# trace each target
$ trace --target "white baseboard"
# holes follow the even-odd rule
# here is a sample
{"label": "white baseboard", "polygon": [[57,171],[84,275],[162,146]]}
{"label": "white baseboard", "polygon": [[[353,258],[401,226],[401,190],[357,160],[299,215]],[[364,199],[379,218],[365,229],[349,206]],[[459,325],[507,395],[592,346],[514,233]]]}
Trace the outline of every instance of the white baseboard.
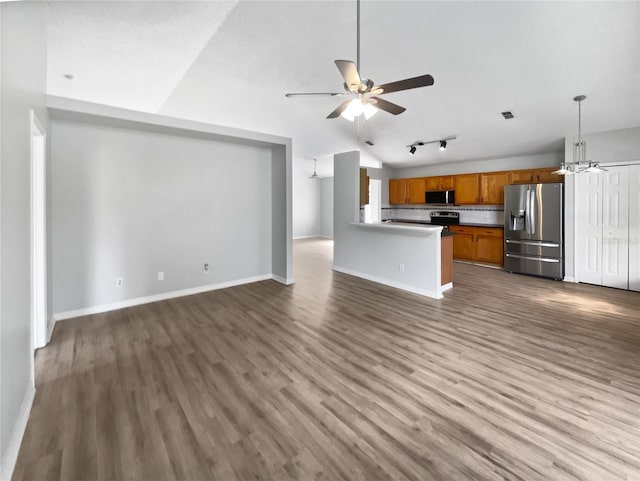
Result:
{"label": "white baseboard", "polygon": [[578,283],[577,279],[571,276],[565,276],[563,279],[564,282],[577,283]]}
{"label": "white baseboard", "polygon": [[449,283],[445,284],[442,285],[442,292],[446,291],[454,287],[452,282]]}
{"label": "white baseboard", "polygon": [[280,276],[273,274],[272,277],[272,279],[282,284],[287,285],[292,285],[294,282],[294,278],[286,279]]}
{"label": "white baseboard", "polygon": [[307,236],[301,236],[293,237],[293,240],[297,240],[313,238],[322,237],[319,235],[311,235]]}
{"label": "white baseboard", "polygon": [[334,265],[332,270],[343,273],[392,287],[435,299],[442,299],[443,297],[442,292],[435,292],[423,289],[416,288],[416,287],[381,278],[360,272]]}
{"label": "white baseboard", "polygon": [[22,440],[26,429],[31,409],[35,395],[35,387],[29,386],[24,396],[20,411],[10,435],[4,454],[0,468],[0,481],[10,481],[14,470]]}
{"label": "white baseboard", "polygon": [[134,306],[180,297],[231,287],[276,278],[271,274],[256,276],[213,284],[163,293],[106,304],[62,312],[54,314],[54,320],[56,321],[95,314],[111,311]]}

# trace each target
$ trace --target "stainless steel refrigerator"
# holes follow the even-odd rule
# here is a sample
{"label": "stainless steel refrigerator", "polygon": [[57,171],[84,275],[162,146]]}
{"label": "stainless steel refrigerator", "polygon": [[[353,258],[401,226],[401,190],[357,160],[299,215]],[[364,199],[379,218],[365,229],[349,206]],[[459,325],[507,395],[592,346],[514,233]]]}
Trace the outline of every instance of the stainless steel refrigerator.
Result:
{"label": "stainless steel refrigerator", "polygon": [[506,271],[552,278],[560,280],[564,278],[564,249],[563,242],[564,192],[562,183],[549,183],[545,184],[505,185],[504,208],[505,223],[504,256],[504,267]]}

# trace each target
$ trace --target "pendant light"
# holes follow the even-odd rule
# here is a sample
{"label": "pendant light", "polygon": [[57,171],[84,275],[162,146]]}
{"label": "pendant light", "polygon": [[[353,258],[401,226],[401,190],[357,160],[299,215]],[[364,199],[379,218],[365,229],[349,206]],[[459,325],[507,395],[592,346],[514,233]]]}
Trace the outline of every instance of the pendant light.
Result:
{"label": "pendant light", "polygon": [[308,177],[310,178],[308,179],[320,179],[320,178],[317,173],[316,170],[317,159],[314,158],[313,160],[314,162],[314,170],[312,175]]}
{"label": "pendant light", "polygon": [[581,102],[586,99],[586,95],[579,95],[573,98],[574,101],[578,102],[578,141],[573,144],[573,163],[562,163],[559,169],[553,172],[553,174],[564,175],[571,175],[575,173],[601,173],[607,170],[599,166],[599,162],[586,160],[586,141],[581,139]]}

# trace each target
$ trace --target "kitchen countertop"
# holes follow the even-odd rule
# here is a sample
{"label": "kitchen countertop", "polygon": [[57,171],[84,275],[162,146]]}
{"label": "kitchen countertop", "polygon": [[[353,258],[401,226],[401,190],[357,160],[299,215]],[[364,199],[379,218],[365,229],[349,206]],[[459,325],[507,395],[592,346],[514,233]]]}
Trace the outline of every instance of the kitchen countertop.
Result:
{"label": "kitchen countertop", "polygon": [[[440,225],[438,224],[431,224],[431,222],[427,220],[420,220],[398,219],[388,219],[381,222],[394,223],[401,223],[410,224],[427,225],[427,226],[434,225]],[[493,224],[471,223],[462,222],[456,225],[474,227],[502,228],[504,228],[503,224]]]}

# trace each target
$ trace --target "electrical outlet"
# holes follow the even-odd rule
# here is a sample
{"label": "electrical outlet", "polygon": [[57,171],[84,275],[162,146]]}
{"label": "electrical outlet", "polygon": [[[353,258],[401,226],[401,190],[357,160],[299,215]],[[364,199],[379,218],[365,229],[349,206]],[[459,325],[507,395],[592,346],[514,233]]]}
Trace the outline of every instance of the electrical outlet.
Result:
{"label": "electrical outlet", "polygon": [[116,286],[119,287],[123,287],[123,278],[117,278],[116,281]]}
{"label": "electrical outlet", "polygon": [[165,277],[165,276],[164,272],[160,271],[159,271],[157,275],[157,280],[160,281],[164,281]]}
{"label": "electrical outlet", "polygon": [[206,263],[204,265],[204,273],[209,273],[209,265],[210,264]]}
{"label": "electrical outlet", "polygon": [[404,272],[405,270],[405,265],[403,264],[399,264],[399,270],[400,272]]}

